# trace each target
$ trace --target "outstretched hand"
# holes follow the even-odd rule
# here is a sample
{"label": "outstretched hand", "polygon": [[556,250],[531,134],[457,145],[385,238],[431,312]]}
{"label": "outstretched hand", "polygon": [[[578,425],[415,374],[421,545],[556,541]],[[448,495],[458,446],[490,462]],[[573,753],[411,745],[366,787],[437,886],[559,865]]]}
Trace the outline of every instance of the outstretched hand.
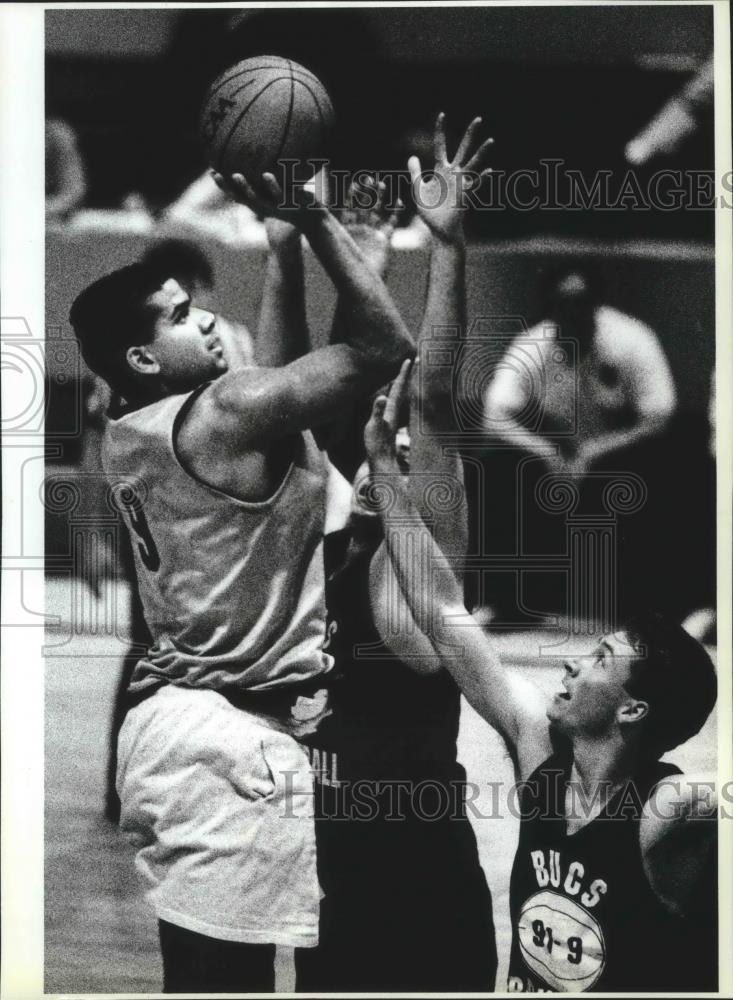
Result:
{"label": "outstretched hand", "polygon": [[401,475],[397,459],[395,440],[399,421],[399,416],[403,409],[407,396],[409,383],[413,368],[413,359],[406,359],[402,364],[399,373],[391,385],[388,396],[380,395],[374,401],[370,418],[365,427],[364,438],[368,461],[373,472]]}
{"label": "outstretched hand", "polygon": [[233,200],[250,208],[259,216],[276,218],[302,228],[308,215],[314,216],[327,211],[327,206],[317,198],[314,183],[296,184],[285,195],[273,172],[264,172],[256,183],[241,173],[235,173],[228,177],[212,170],[212,177],[219,188]]}
{"label": "outstretched hand", "polygon": [[401,212],[404,206],[399,200],[392,209],[386,204],[386,185],[382,182],[377,182],[369,175],[361,175],[360,179],[352,181],[346,195],[345,205],[340,217],[340,221],[350,234],[375,272],[383,277],[387,268],[392,235]]}
{"label": "outstretched hand", "polygon": [[424,175],[418,156],[412,156],[408,161],[413,193],[418,213],[436,237],[447,242],[454,242],[463,238],[463,213],[466,207],[466,193],[479,185],[482,178],[491,172],[491,168],[485,166],[488,151],[494,139],[488,138],[476,148],[478,130],[483,120],[478,116],[468,126],[452,159],[448,160],[445,131],[445,115],[441,111],[436,120],[434,138],[435,167]]}

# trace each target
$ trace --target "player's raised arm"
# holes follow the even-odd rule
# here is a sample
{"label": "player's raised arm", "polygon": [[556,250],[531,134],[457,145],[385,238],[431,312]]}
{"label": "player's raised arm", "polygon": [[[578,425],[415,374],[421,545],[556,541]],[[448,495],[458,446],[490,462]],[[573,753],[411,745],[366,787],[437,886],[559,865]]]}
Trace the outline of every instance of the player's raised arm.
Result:
{"label": "player's raised arm", "polygon": [[[477,139],[482,120],[476,117],[467,128],[452,158],[446,153],[445,116],[441,113],[435,123],[433,171],[424,174],[419,159],[413,155],[408,162],[418,213],[431,231],[431,260],[426,304],[419,336],[419,353],[425,357],[433,340],[447,329],[456,331],[458,341],[464,339],[466,332],[466,295],[465,278],[466,256],[464,224],[465,210],[465,193],[491,170],[485,167],[487,154],[493,142],[490,138],[479,145]],[[452,373],[448,367],[423,364],[419,373],[410,383],[410,469],[418,475],[411,476],[408,487],[409,494],[423,517],[429,516],[431,529],[439,548],[451,556],[463,557],[467,543],[467,514],[463,484],[463,465],[456,448],[445,447],[446,436],[457,433]],[[435,477],[436,488],[454,488],[461,501],[460,508],[443,511],[434,505],[430,509],[426,499],[431,496],[426,475]]]}
{"label": "player's raised arm", "polygon": [[[431,231],[431,257],[426,303],[418,341],[418,353],[425,359],[437,337],[445,336],[446,328],[454,332],[456,348],[466,335],[466,319],[464,193],[486,173],[485,160],[492,141],[476,142],[481,118],[471,121],[451,160],[447,155],[444,114],[439,115],[435,124],[433,169],[424,174],[418,157],[410,157],[409,166],[418,213]],[[449,367],[423,364],[417,377],[410,381],[410,474],[406,490],[431,532],[436,543],[448,559],[461,561],[467,549],[468,519],[462,460],[457,449],[453,377]],[[416,626],[393,579],[394,572],[384,544],[372,560],[371,591],[375,624],[392,651],[418,672],[430,672],[441,669],[441,663],[429,646],[429,656],[419,656],[416,647]],[[443,504],[430,502],[438,495],[451,501]],[[395,619],[405,627],[393,628]],[[445,443],[451,434],[454,442]]]}
{"label": "player's raised arm", "polygon": [[395,450],[397,415],[403,403],[410,374],[409,363],[405,361],[387,399],[382,395],[375,401],[371,418],[365,430],[365,441],[375,495],[384,497],[380,509],[388,551],[411,614],[475,710],[501,734],[516,760],[521,776],[526,776],[552,751],[544,700],[534,686],[507,671],[502,665],[494,645],[464,608],[462,589],[445,557],[425,525],[402,482]]}
{"label": "player's raised arm", "polygon": [[[403,206],[399,200],[391,207],[386,202],[386,186],[369,175],[360,175],[358,179],[353,179],[347,190],[339,219],[362,253],[368,266],[385,282],[389,262],[392,235]],[[318,430],[317,441],[328,451],[329,459],[350,483],[364,460],[363,430],[371,409],[371,400],[366,397],[356,400],[339,414],[336,420]],[[338,296],[329,337],[329,344],[339,344],[348,340],[348,329],[353,313],[343,296]]]}
{"label": "player's raised arm", "polygon": [[262,367],[281,367],[308,353],[311,349],[310,336],[306,316],[305,283],[300,230],[288,222],[269,216],[265,221],[270,251],[267,263],[260,309],[257,338],[254,351],[256,363]]}
{"label": "player's raised arm", "polygon": [[[397,373],[401,361],[414,352],[414,344],[381,279],[366,265],[363,255],[344,228],[312,194],[300,190],[295,197],[302,199],[297,208],[283,208],[284,197],[273,175],[263,175],[262,191],[256,193],[240,173],[227,180],[215,177],[234,197],[268,215],[291,221],[301,229],[351,312],[345,342],[317,350],[279,369],[261,369],[223,375],[196,403],[197,419],[202,427],[218,426],[221,448],[234,450],[263,448],[271,441],[334,419],[355,398],[376,390]],[[195,440],[188,443],[195,450]]]}

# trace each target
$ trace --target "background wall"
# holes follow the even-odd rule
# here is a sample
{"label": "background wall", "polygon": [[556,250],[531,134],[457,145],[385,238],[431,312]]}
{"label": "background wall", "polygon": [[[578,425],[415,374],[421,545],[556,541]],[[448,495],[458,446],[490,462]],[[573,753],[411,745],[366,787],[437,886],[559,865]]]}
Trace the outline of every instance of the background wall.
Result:
{"label": "background wall", "polygon": [[[469,118],[480,113],[496,142],[492,159],[495,170],[536,169],[542,158],[557,158],[590,177],[601,168],[624,176],[624,146],[680,86],[712,47],[712,7],[686,4],[626,6],[605,3],[594,6],[554,7],[387,8],[240,10],[214,8],[170,10],[51,10],[46,13],[48,56],[46,70],[47,112],[70,120],[79,133],[81,149],[89,165],[91,205],[118,205],[129,191],[141,192],[154,209],[169,203],[205,166],[198,137],[199,110],[209,83],[222,69],[247,56],[267,53],[287,56],[308,66],[325,81],[335,105],[337,129],[327,154],[341,168],[402,169],[420,131],[431,130],[436,111],[446,111],[451,132],[459,135]],[[539,232],[565,232],[585,236],[713,239],[712,213],[675,211],[539,213],[507,211],[471,219],[474,234],[482,238],[524,236]],[[673,163],[681,169],[712,169],[713,132],[709,121]]]}
{"label": "background wall", "polygon": [[[480,8],[390,8],[386,5],[364,12],[365,20],[380,39],[380,45],[390,58],[418,62],[460,59],[543,60],[553,59],[586,62],[609,62],[621,59],[675,56],[684,59],[704,55],[712,45],[712,20],[698,7],[682,4],[658,10],[650,17],[652,5],[628,8],[611,4],[600,4],[583,10],[580,25],[578,8],[531,6]],[[179,10],[134,9],[52,10],[46,11],[46,43],[49,54],[110,55],[129,58],[159,56],[171,41],[183,17]],[[212,16],[210,12],[197,12],[199,19]],[[247,16],[250,12],[235,12],[234,17]]]}
{"label": "background wall", "polygon": [[[609,303],[642,319],[657,331],[671,364],[678,389],[681,410],[706,411],[714,352],[714,271],[712,251],[701,246],[625,244],[615,245],[557,240],[550,244],[538,241],[511,244],[470,246],[468,262],[468,323],[480,317],[521,316],[530,324],[534,322],[538,277],[543,267],[558,259],[596,260],[604,277]],[[90,282],[110,270],[136,260],[151,240],[134,234],[68,234],[49,232],[47,238],[46,306],[47,323],[67,341],[73,337],[67,319],[72,300]],[[242,320],[256,330],[266,251],[234,248],[196,240],[212,259],[220,313]],[[394,252],[388,283],[407,323],[415,331],[421,321],[428,264],[426,251]],[[309,320],[315,343],[323,343],[330,327],[334,301],[332,286],[311,254],[307,255]],[[50,351],[47,360],[50,376],[69,371],[73,353]]]}

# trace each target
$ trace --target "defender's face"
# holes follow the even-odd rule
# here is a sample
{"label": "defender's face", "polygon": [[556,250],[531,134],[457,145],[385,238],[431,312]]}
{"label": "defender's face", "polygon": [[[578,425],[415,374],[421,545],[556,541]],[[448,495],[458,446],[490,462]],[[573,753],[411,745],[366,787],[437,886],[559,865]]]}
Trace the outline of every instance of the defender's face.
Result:
{"label": "defender's face", "polygon": [[150,296],[147,304],[155,313],[153,341],[147,347],[159,366],[159,373],[165,383],[170,387],[183,390],[195,387],[224,373],[228,367],[216,329],[216,318],[213,312],[199,308],[193,304],[190,297],[175,279],[168,279],[161,288]]}
{"label": "defender's face", "polygon": [[626,636],[622,634],[603,637],[592,654],[566,660],[564,666],[565,674],[562,680],[562,690],[554,695],[547,712],[549,720],[568,735],[579,735],[600,736],[613,730],[619,709],[633,700],[624,686],[631,677],[631,665],[637,657],[630,645]]}

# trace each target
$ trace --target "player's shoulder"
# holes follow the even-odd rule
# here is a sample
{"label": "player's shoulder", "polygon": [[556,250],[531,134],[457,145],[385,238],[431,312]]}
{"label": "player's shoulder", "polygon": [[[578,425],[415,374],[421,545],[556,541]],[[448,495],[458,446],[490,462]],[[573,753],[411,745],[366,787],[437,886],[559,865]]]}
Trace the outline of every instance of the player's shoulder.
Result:
{"label": "player's shoulder", "polygon": [[714,861],[717,841],[717,806],[716,781],[712,775],[675,773],[668,775],[653,788],[644,806],[639,828],[639,841],[642,863],[652,891],[669,912],[680,916],[706,911],[715,897]]}
{"label": "player's shoulder", "polygon": [[701,835],[705,834],[706,825],[703,821],[715,818],[717,810],[716,782],[713,775],[705,773],[682,773],[676,768],[663,774],[650,790],[643,807],[640,826],[640,840],[643,851],[648,851],[664,839],[683,834],[687,840],[697,832]]}
{"label": "player's shoulder", "polygon": [[713,807],[716,800],[716,790],[717,784],[714,776],[706,772],[684,773],[678,769],[671,767],[660,776],[651,789],[645,805],[645,815],[657,815],[663,818],[678,819],[700,818],[706,816],[706,811]]}

